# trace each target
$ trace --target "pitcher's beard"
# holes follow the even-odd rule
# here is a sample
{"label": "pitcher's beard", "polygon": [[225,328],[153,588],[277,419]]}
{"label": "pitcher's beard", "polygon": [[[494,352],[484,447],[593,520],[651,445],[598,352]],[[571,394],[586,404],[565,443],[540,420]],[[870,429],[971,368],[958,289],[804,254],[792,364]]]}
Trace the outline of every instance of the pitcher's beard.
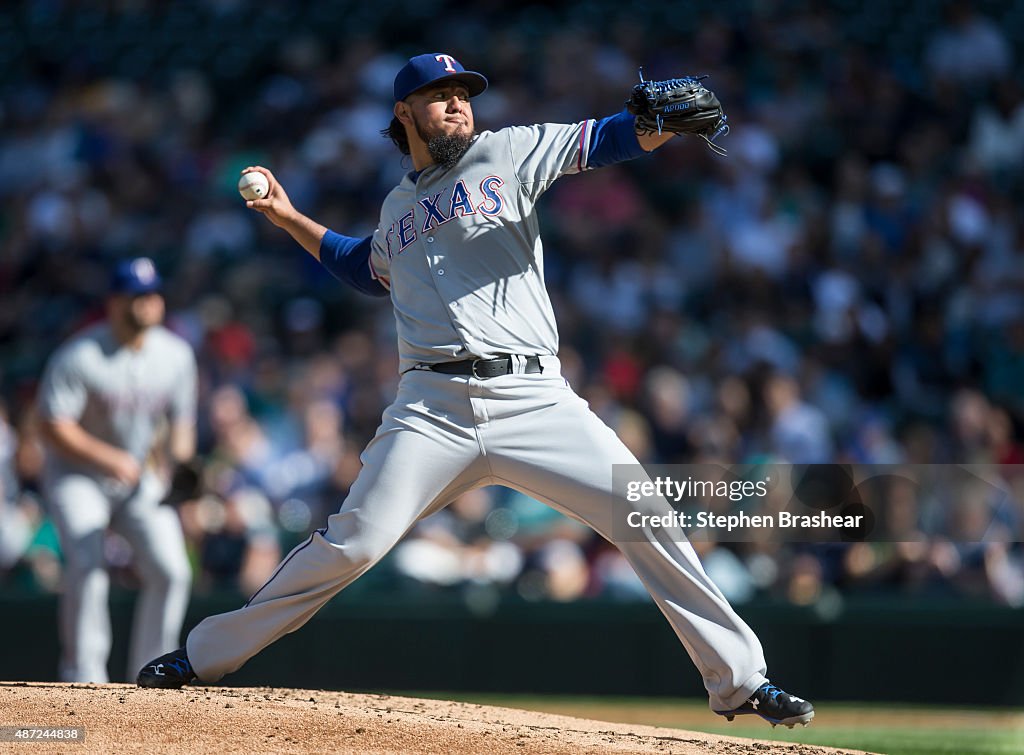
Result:
{"label": "pitcher's beard", "polygon": [[433,162],[447,170],[454,166],[461,158],[471,145],[475,135],[473,131],[451,134],[439,134],[429,137],[414,117],[414,122],[418,136],[425,144]]}
{"label": "pitcher's beard", "polygon": [[471,133],[465,134],[439,135],[427,141],[427,149],[434,162],[445,169],[450,169],[461,159],[471,145],[474,135]]}

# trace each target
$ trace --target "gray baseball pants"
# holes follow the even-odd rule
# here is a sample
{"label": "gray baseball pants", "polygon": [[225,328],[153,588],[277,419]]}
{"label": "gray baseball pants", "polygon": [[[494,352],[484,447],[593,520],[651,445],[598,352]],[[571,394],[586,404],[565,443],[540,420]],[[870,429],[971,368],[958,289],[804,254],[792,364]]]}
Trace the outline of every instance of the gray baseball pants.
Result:
{"label": "gray baseball pants", "polygon": [[122,535],[133,548],[137,572],[143,585],[135,607],[128,662],[130,678],[150,659],[177,648],[191,589],[191,568],[187,558],[181,526],[175,510],[158,505],[166,488],[153,476],[145,473],[138,487],[127,496],[114,496],[93,478],[79,474],[66,474],[48,481],[46,488],[48,508],[57,527],[64,559],[62,591],[59,600],[59,631],[61,646],[59,673],[61,681],[107,683],[107,666],[112,640],[108,602],[109,582],[103,551],[104,535],[108,527]]}
{"label": "gray baseball pants", "polygon": [[402,376],[395,402],[385,411],[381,426],[362,454],[363,467],[341,509],[328,518],[327,526],[294,549],[264,586],[240,609],[204,619],[187,637],[187,654],[199,678],[210,683],[237,669],[267,645],[306,623],[326,602],[378,562],[421,518],[439,510],[467,490],[494,484],[512,487],[595,529],[620,549],[669,621],[702,676],[714,711],[738,707],[765,679],[765,663],[760,643],[705,573],[691,545],[680,532],[645,529],[628,541],[614,539],[612,521],[624,521],[632,504],[613,494],[612,467],[616,464],[637,465],[635,457],[561,377],[556,357],[543,357],[543,374],[518,373],[485,380],[413,369]]}

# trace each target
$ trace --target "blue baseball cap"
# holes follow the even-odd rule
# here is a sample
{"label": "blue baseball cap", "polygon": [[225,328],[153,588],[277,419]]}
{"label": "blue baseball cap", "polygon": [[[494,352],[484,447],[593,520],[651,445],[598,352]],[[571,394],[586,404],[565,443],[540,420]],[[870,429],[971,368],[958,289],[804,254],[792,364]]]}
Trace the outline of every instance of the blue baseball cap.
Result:
{"label": "blue baseball cap", "polygon": [[394,83],[394,97],[396,102],[403,100],[417,90],[440,81],[454,80],[465,84],[471,97],[481,94],[488,87],[488,81],[482,74],[472,71],[467,71],[453,56],[442,53],[427,53],[410,58],[408,62],[397,74]]}
{"label": "blue baseball cap", "polygon": [[109,290],[110,294],[123,294],[138,295],[160,291],[163,283],[152,260],[146,256],[118,262],[111,278]]}

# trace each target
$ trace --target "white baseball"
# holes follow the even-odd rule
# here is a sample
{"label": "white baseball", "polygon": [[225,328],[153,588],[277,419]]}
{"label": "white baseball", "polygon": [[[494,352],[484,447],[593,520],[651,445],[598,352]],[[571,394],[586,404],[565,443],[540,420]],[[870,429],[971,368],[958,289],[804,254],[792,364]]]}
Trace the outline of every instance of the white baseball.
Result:
{"label": "white baseball", "polygon": [[269,183],[267,178],[263,173],[256,171],[252,171],[242,175],[238,183],[238,189],[242,197],[247,200],[255,200],[265,198],[269,191]]}

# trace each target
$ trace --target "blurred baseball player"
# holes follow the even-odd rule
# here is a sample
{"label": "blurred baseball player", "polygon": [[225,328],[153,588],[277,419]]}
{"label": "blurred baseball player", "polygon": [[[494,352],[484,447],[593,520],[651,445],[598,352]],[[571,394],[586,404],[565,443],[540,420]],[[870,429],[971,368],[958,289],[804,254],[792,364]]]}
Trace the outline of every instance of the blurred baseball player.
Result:
{"label": "blurred baseball player", "polygon": [[108,527],[123,535],[132,547],[142,587],[136,607],[129,653],[129,669],[137,669],[146,659],[177,646],[190,591],[191,573],[178,516],[173,508],[158,505],[168,488],[146,461],[156,442],[166,436],[169,454],[177,462],[189,461],[195,452],[196,364],[190,345],[160,325],[164,315],[161,281],[151,259],[140,258],[120,263],[114,273],[106,303],[107,319],[70,339],[51,356],[42,381],[38,400],[48,452],[43,480],[48,506],[59,532],[64,560],[64,582],[60,598],[61,680],[79,682],[106,682],[111,633],[107,602],[109,581],[104,565],[103,540]]}
{"label": "blurred baseball player", "polygon": [[196,678],[210,683],[235,670],[268,644],[303,625],[325,602],[375,564],[421,518],[435,512],[469,489],[494,484],[511,486],[594,528],[622,550],[671,624],[703,677],[712,709],[729,718],[749,712],[788,726],[811,721],[813,706],[769,684],[761,644],[706,575],[684,534],[646,528],[628,540],[614,537],[613,522],[626,520],[631,505],[613,493],[612,466],[639,462],[561,378],[556,325],[544,283],[536,201],[560,177],[637,157],[667,141],[673,134],[640,125],[629,112],[570,125],[546,124],[475,133],[470,98],[485,91],[487,80],[444,53],[414,56],[395,78],[394,119],[387,133],[415,167],[386,198],[374,236],[357,240],[331,231],[295,210],[282,186],[261,166],[271,185],[267,198],[246,202],[288,233],[337,277],[369,294],[391,297],[396,316],[402,377],[396,398],[362,457],[363,467],[340,511],[285,559],[270,580],[239,610],[207,618],[189,634],[185,648],[153,661],[139,671],[140,686],[175,688]]}

